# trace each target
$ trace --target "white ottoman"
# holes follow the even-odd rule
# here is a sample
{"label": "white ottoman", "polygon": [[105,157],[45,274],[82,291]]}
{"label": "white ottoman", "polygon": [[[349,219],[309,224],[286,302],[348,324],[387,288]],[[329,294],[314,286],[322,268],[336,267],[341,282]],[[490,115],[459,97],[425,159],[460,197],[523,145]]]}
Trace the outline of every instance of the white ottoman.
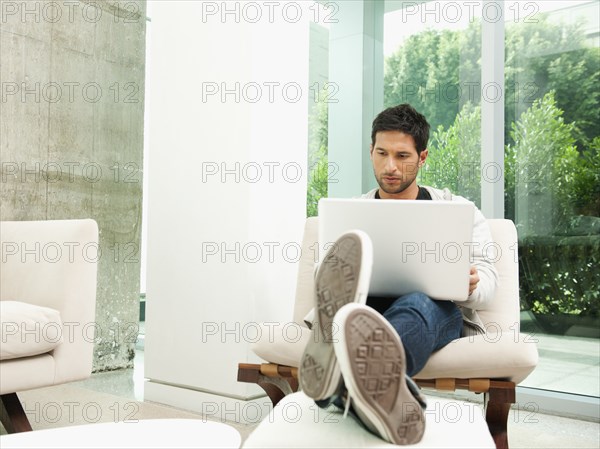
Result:
{"label": "white ottoman", "polygon": [[180,448],[184,449],[219,448],[239,448],[241,441],[241,437],[238,431],[232,427],[222,423],[190,419],[152,419],[148,420],[133,420],[129,422],[110,422],[32,431],[0,436],[0,445],[1,449],[34,448],[70,448],[74,449],[97,448],[140,448],[149,449]]}
{"label": "white ottoman", "polygon": [[344,419],[342,413],[321,409],[301,391],[285,397],[257,427],[244,443],[243,448],[291,448],[295,447],[378,448],[403,447],[426,448],[484,448],[495,449],[495,445],[487,427],[481,406],[468,402],[429,397],[426,413],[426,429],[422,440],[417,445],[399,446],[390,444],[367,431],[351,415]]}

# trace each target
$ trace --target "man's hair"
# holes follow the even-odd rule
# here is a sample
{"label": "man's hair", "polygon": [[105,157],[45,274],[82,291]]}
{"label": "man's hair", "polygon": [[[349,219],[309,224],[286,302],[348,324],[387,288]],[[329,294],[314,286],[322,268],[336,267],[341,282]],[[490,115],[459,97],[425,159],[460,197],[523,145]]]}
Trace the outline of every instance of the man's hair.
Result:
{"label": "man's hair", "polygon": [[430,127],[425,117],[408,104],[402,104],[397,106],[391,107],[386,109],[377,115],[373,122],[371,135],[373,147],[375,145],[376,133],[383,131],[399,131],[408,135],[412,136],[415,142],[416,150],[419,155],[423,150],[427,148]]}

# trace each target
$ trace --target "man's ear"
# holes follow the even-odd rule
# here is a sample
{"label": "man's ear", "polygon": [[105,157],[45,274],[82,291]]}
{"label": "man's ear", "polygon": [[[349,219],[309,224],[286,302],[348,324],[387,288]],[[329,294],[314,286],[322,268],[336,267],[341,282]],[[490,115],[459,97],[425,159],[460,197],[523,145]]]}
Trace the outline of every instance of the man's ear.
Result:
{"label": "man's ear", "polygon": [[373,151],[374,149],[373,144],[370,144],[370,158],[372,161],[373,157]]}
{"label": "man's ear", "polygon": [[428,156],[428,149],[425,149],[420,153],[419,158],[419,167],[423,165],[425,162]]}

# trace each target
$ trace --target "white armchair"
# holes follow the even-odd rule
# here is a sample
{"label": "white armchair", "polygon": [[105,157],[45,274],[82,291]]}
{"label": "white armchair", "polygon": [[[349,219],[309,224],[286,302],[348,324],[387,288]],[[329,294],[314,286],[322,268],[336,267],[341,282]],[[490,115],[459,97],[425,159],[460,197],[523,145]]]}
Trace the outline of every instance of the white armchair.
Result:
{"label": "white armchair", "polygon": [[8,433],[32,430],[17,396],[17,392],[88,378],[92,371],[98,251],[98,227],[93,219],[78,220],[24,221],[20,222],[8,221],[0,222],[0,243],[1,247],[0,276],[1,337],[0,348],[0,418]]}
{"label": "white armchair", "polygon": [[[515,386],[526,378],[534,369],[538,360],[537,345],[519,332],[519,288],[516,228],[510,220],[488,220],[494,241],[500,249],[495,265],[499,275],[499,285],[491,305],[479,314],[486,326],[487,334],[458,339],[432,355],[424,369],[413,378],[422,387],[453,391],[457,388],[485,394],[486,420],[497,448],[508,448],[507,421],[510,405],[515,402]],[[298,390],[298,368],[310,331],[302,321],[314,304],[314,262],[312,249],[317,241],[317,218],[309,218],[306,223],[298,272],[298,279],[293,319],[301,333],[293,341],[282,337],[282,333],[265,328],[262,333],[262,339],[253,345],[253,351],[269,363],[255,364],[240,363],[238,369],[238,381],[256,383],[262,387],[275,405],[286,395]]]}

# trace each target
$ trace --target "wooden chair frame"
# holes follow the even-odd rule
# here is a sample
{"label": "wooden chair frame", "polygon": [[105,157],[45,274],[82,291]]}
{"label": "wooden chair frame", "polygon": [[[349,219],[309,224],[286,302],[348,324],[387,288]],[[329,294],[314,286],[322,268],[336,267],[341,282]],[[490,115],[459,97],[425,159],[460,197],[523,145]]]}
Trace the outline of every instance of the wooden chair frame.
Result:
{"label": "wooden chair frame", "polygon": [[20,432],[31,431],[32,429],[31,425],[16,393],[9,393],[0,395],[0,421],[4,426],[8,434]]}
{"label": "wooden chair frame", "polygon": [[[487,425],[495,443],[497,449],[508,449],[507,424],[511,404],[515,403],[515,390],[516,386],[514,382],[482,378],[468,379],[440,378],[442,379],[414,379],[417,384],[423,388],[428,388],[443,391],[453,391],[461,389],[484,394],[484,406]],[[258,364],[239,363],[237,381],[257,384],[261,386],[271,400],[274,406],[288,394],[298,391],[298,368],[270,363]]]}

